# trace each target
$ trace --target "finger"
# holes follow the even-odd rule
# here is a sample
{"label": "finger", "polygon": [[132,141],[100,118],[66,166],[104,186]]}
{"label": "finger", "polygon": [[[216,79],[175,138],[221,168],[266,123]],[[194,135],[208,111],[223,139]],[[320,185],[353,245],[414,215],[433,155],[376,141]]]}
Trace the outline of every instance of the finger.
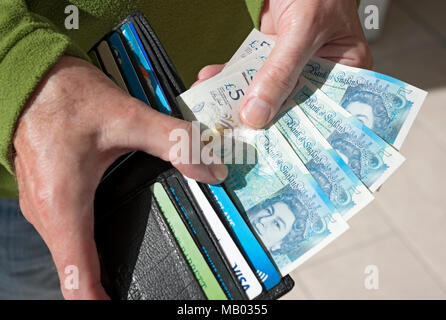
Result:
{"label": "finger", "polygon": [[324,45],[315,53],[315,57],[316,56],[333,61],[337,63],[359,68],[369,69],[373,69],[373,58],[368,43],[363,39],[352,39],[343,39]]}
{"label": "finger", "polygon": [[191,88],[207,80],[208,79],[200,79],[202,80],[198,80],[191,85]]}
{"label": "finger", "polygon": [[263,66],[259,71],[248,89],[241,108],[240,117],[243,122],[248,126],[254,128],[261,128],[266,126],[273,118],[277,113],[285,100],[289,95],[296,84],[303,67],[316,50],[319,40],[314,37],[312,31],[307,27],[299,25],[300,30],[296,32],[296,27],[292,25],[283,32],[278,35],[275,46]]}
{"label": "finger", "polygon": [[222,71],[225,65],[226,64],[213,64],[215,65],[210,65],[206,66],[200,70],[197,76],[197,80],[204,80],[210,78],[214,76]]}
{"label": "finger", "polygon": [[200,129],[196,126],[194,127],[191,122],[184,121],[158,112],[147,107],[137,100],[133,100],[132,106],[126,109],[128,114],[122,117],[114,116],[122,120],[114,120],[111,125],[106,126],[108,132],[103,135],[106,141],[102,142],[106,148],[112,147],[133,150],[141,150],[167,161],[171,161],[182,173],[189,177],[199,181],[212,184],[220,183],[226,178],[228,171],[225,165],[217,163],[212,163],[206,166],[201,160],[201,149]]}

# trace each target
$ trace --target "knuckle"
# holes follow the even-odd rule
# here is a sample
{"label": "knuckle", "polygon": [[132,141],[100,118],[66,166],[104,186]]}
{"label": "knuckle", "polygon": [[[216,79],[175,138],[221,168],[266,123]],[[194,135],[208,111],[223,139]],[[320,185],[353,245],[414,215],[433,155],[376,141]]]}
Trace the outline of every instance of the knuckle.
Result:
{"label": "knuckle", "polygon": [[223,65],[215,64],[211,65],[208,65],[204,67],[198,72],[197,79],[199,80],[203,80],[211,77],[220,72],[223,67]]}
{"label": "knuckle", "polygon": [[34,219],[31,209],[30,211],[27,205],[26,200],[24,200],[24,197],[19,197],[19,204],[20,210],[22,214],[27,221],[32,224],[34,224]]}
{"label": "knuckle", "polygon": [[48,186],[44,186],[41,185],[34,187],[30,194],[30,197],[28,197],[29,203],[33,212],[33,217],[38,219],[40,221],[44,221],[46,224],[55,222],[60,215],[64,213],[64,200],[66,200],[64,193],[66,187],[60,186],[61,187]]}
{"label": "knuckle", "polygon": [[119,121],[131,126],[133,122],[140,120],[141,116],[141,111],[144,111],[145,106],[140,104],[143,103],[137,99],[133,97],[128,97],[126,96],[124,100],[117,104],[117,108],[115,108],[111,121]]}
{"label": "knuckle", "polygon": [[367,42],[363,41],[365,42],[360,42],[359,46],[358,44],[357,58],[354,62],[356,68],[357,67],[361,68],[372,69],[374,64],[373,57],[369,46]]}
{"label": "knuckle", "polygon": [[45,188],[37,188],[32,191],[32,193],[31,197],[34,209],[40,214],[44,214],[44,216],[47,211],[48,213],[48,208],[52,207],[51,203],[52,201],[51,196],[52,192],[50,192],[47,188],[43,187]]}
{"label": "knuckle", "polygon": [[191,137],[192,131],[194,130],[194,126],[192,122],[179,119],[164,115],[160,114],[157,114],[158,118],[156,124],[157,128],[160,133],[165,133],[169,137],[173,131],[177,129],[177,132],[182,131],[187,137]]}
{"label": "knuckle", "polygon": [[100,150],[108,150],[117,147],[124,147],[128,145],[130,132],[141,120],[141,111],[144,111],[140,105],[140,101],[132,97],[126,97],[126,99],[115,104],[117,108],[113,108],[109,114],[104,118],[104,122],[99,129],[98,136],[98,146]]}
{"label": "knuckle", "polygon": [[175,127],[183,130],[189,134],[189,137],[191,134],[193,129],[193,125],[192,122],[179,120],[177,126]]}
{"label": "knuckle", "polygon": [[284,91],[289,90],[293,85],[293,80],[291,76],[291,71],[286,67],[276,64],[271,63],[264,71],[264,74],[268,83],[275,86]]}
{"label": "knuckle", "polygon": [[200,69],[199,73],[198,71],[198,76],[197,76],[199,80],[208,77],[206,76],[210,73],[212,66],[208,65]]}
{"label": "knuckle", "polygon": [[[172,147],[180,142],[181,146],[181,149],[185,151],[188,150],[190,155],[191,143],[192,131],[194,130],[194,126],[191,122],[175,119],[175,123],[171,126],[164,128],[168,134],[169,143],[169,147],[164,150],[160,157],[161,159],[175,163],[178,159],[179,155],[173,151]],[[181,136],[181,138],[178,137]]]}

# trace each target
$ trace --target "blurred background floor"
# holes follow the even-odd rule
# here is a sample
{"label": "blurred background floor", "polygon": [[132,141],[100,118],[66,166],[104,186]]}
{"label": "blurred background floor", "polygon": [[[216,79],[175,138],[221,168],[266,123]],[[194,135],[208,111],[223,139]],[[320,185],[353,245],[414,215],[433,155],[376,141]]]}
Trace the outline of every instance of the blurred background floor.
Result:
{"label": "blurred background floor", "polygon": [[[446,193],[443,184],[446,179],[446,72],[446,0],[419,1],[415,0],[390,1],[380,38],[371,44],[376,71],[392,76],[428,91],[428,95],[401,149],[406,161],[389,179],[376,194],[373,202],[349,221],[351,229],[304,264],[291,274],[296,283],[295,288],[282,299],[446,299]],[[365,271],[368,265],[377,266],[379,289],[366,289],[365,282],[368,275]]]}

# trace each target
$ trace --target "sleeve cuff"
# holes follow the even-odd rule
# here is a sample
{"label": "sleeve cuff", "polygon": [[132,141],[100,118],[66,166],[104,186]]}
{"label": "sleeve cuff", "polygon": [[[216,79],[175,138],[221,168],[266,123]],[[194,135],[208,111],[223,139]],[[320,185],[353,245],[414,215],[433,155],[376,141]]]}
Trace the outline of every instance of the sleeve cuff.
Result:
{"label": "sleeve cuff", "polygon": [[249,13],[254,24],[255,28],[259,29],[260,27],[260,16],[263,8],[264,0],[246,0],[246,5]]}

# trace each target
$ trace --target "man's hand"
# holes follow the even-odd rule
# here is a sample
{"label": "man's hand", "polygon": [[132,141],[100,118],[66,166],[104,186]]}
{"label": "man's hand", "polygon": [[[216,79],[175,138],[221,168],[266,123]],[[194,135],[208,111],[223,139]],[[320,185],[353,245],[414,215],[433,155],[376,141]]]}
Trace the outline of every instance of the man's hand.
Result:
{"label": "man's hand", "polygon": [[[240,112],[240,118],[248,126],[254,128],[261,128],[266,126],[274,117],[297,83],[300,74],[307,61],[314,55],[347,65],[364,68],[372,68],[373,63],[369,48],[363,34],[357,12],[357,2],[353,0],[266,0],[264,6],[261,17],[261,31],[275,40],[275,46],[264,65],[258,73],[246,93]],[[221,71],[224,65],[211,65],[202,69],[198,75],[198,82],[206,80]]]}
{"label": "man's hand", "polygon": [[[20,206],[25,216],[35,227],[49,247],[56,265],[65,298],[80,299],[99,299],[108,298],[100,282],[100,268],[93,233],[93,204],[95,191],[104,172],[117,157],[132,150],[141,150],[168,161],[176,160],[170,158],[170,147],[177,142],[169,142],[169,133],[177,127],[188,131],[190,138],[191,128],[190,123],[164,115],[151,109],[141,102],[128,96],[101,72],[90,64],[77,58],[63,57],[42,81],[27,105],[19,121],[13,143],[16,151],[15,164],[20,197]],[[228,173],[225,165],[179,164],[175,165],[185,175],[207,183],[220,183]],[[79,271],[79,290],[70,290],[64,287],[65,267],[75,265]]]}

